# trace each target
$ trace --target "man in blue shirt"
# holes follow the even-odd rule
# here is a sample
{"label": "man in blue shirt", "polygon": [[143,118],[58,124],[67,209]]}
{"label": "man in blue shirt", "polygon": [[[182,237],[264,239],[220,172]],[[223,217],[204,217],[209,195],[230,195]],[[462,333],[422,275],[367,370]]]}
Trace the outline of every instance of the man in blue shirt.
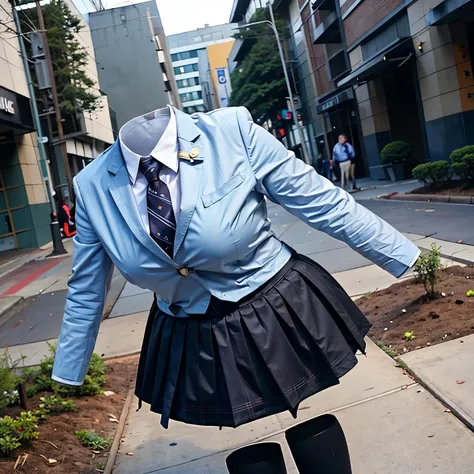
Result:
{"label": "man in blue shirt", "polygon": [[341,134],[338,138],[338,142],[335,146],[333,150],[333,160],[339,164],[341,176],[341,187],[345,189],[350,186],[351,167],[354,162],[355,158],[355,152],[351,144],[347,140],[347,135]]}

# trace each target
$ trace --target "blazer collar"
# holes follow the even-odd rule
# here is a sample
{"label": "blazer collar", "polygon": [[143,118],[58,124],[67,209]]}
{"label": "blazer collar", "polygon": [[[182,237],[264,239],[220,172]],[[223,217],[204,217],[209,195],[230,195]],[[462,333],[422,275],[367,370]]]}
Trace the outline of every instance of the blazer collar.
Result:
{"label": "blazer collar", "polygon": [[[193,118],[176,108],[172,107],[175,113],[176,119],[179,150],[188,154],[198,154],[192,158],[196,161],[203,161],[205,155],[202,141],[199,139],[201,135],[201,131],[196,125]],[[113,145],[106,152],[111,155],[109,159],[108,170],[115,175],[124,164],[124,159],[118,138]]]}

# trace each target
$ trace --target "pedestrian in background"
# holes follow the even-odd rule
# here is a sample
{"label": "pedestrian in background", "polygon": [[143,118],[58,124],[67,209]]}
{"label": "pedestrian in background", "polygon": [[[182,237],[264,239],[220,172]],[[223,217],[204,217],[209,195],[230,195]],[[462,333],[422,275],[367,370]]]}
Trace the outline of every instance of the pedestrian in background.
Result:
{"label": "pedestrian in background", "polygon": [[338,138],[338,142],[335,146],[333,150],[333,161],[339,165],[341,177],[341,187],[346,190],[349,185],[351,174],[351,169],[353,160],[355,168],[355,153],[353,148],[347,140],[347,135],[341,134]]}

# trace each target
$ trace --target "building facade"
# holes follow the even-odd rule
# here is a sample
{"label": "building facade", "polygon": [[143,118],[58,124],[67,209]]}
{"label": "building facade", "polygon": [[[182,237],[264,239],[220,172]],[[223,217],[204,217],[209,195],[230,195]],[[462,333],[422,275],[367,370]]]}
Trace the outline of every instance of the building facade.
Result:
{"label": "building facade", "polygon": [[180,107],[176,84],[157,6],[153,0],[141,3],[90,13],[89,20],[96,60],[99,67],[99,79],[102,91],[107,95],[109,102],[115,113],[118,128],[132,118],[170,104]]}
{"label": "building facade", "polygon": [[37,140],[30,107],[30,97],[22,61],[18,40],[15,36],[16,30],[10,13],[11,7],[7,0],[0,0],[0,168],[0,251],[29,247],[38,247],[50,242],[49,218],[50,210],[37,145]]}
{"label": "building facade", "polygon": [[[5,0],[0,0],[0,181],[0,251],[22,248],[41,247],[51,241],[50,224],[50,206],[45,182],[49,182],[52,191],[67,197],[67,180],[54,121],[45,109],[45,105],[37,96],[39,110],[42,115],[42,128],[43,136],[49,138],[45,146],[50,165],[40,161],[37,143],[37,136],[31,111],[31,103],[26,76],[20,52],[20,47],[11,11],[11,4]],[[94,91],[98,96],[98,110],[92,114],[78,111],[75,124],[64,123],[68,162],[72,175],[76,174],[108,146],[114,141],[108,108],[107,97],[101,95],[97,77],[97,68],[89,29],[83,18],[72,2],[68,1],[68,5],[74,15],[82,21],[84,27],[78,35],[80,41],[88,53],[89,59],[86,66],[88,76],[94,81]],[[27,17],[28,9],[21,14]]]}
{"label": "building facade", "polygon": [[339,133],[345,133],[353,143],[359,156],[358,171],[375,179],[385,179],[386,172],[380,161],[380,151],[389,142],[399,140],[409,143],[413,150],[413,159],[405,175],[410,176],[412,166],[421,162],[447,159],[454,149],[474,142],[473,112],[474,106],[474,85],[472,72],[474,1],[467,0],[299,0],[306,38],[310,48],[318,99],[317,110],[323,117],[324,131],[329,149],[333,146]]}
{"label": "building facade", "polygon": [[225,106],[231,91],[227,59],[234,42],[233,37],[235,25],[231,24],[206,27],[196,30],[168,36],[167,40],[176,79],[179,97],[184,111],[187,113],[202,112]]}
{"label": "building facade", "polygon": [[[99,65],[95,57],[90,27],[72,0],[65,0],[73,15],[80,19],[82,28],[76,35],[80,44],[85,50],[87,54],[87,63],[85,67],[87,75],[94,83],[92,91],[98,98],[96,111],[90,112],[78,111],[75,124],[64,123],[67,154],[71,175],[74,176],[114,142],[116,132],[112,124],[108,98],[100,86],[98,71]],[[52,171],[55,187],[61,187],[63,194],[67,194],[66,178],[62,159],[59,153],[59,147],[50,145],[50,157],[54,152],[57,158],[52,161]],[[46,123],[42,128],[44,134],[49,129]]]}

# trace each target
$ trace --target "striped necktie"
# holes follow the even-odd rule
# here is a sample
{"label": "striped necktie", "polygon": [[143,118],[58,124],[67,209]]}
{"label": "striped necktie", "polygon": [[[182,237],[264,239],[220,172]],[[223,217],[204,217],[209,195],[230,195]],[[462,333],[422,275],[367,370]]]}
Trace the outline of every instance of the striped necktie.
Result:
{"label": "striped necktie", "polygon": [[176,222],[169,190],[166,184],[159,179],[159,174],[162,166],[158,161],[151,157],[140,159],[140,170],[144,175],[148,182],[147,197],[147,203],[150,231],[150,235],[171,258],[173,258],[173,250],[176,231]]}

